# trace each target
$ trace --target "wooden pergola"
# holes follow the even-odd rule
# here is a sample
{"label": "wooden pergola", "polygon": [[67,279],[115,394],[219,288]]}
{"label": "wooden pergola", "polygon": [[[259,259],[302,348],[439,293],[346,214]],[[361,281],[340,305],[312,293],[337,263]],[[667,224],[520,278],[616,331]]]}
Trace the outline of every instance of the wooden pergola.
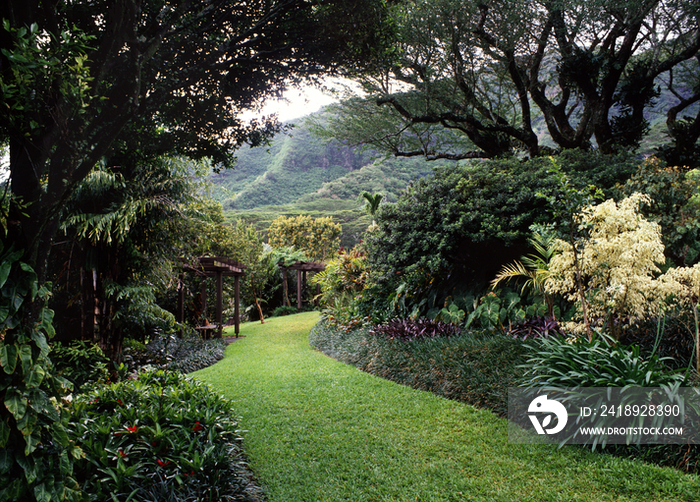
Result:
{"label": "wooden pergola", "polygon": [[315,262],[309,262],[297,261],[290,265],[286,266],[281,263],[278,264],[283,274],[284,301],[287,306],[290,306],[288,300],[288,281],[287,270],[295,270],[297,275],[297,308],[301,310],[303,305],[302,296],[303,285],[306,283],[308,272],[319,272],[325,270],[325,266],[323,263]]}
{"label": "wooden pergola", "polygon": [[[198,258],[196,263],[190,263],[182,258],[183,269],[204,278],[214,277],[216,281],[216,310],[215,325],[197,327],[204,330],[213,329],[218,330],[218,337],[222,337],[223,321],[222,317],[223,309],[223,277],[235,277],[235,293],[234,316],[235,335],[238,336],[240,331],[240,314],[239,310],[240,290],[240,277],[244,276],[246,265],[240,263],[225,257],[210,257],[206,256]],[[178,320],[184,323],[184,287],[181,274],[178,286]],[[205,279],[202,283],[202,311],[206,312],[207,285]]]}

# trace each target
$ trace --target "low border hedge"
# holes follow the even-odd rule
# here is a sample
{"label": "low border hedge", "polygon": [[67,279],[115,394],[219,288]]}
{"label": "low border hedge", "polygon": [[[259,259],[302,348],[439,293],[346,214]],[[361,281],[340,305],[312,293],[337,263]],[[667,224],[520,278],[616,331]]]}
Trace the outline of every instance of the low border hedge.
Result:
{"label": "low border hedge", "polygon": [[517,366],[524,363],[526,349],[522,341],[498,334],[475,332],[450,337],[408,341],[392,340],[370,333],[366,327],[346,332],[325,325],[321,320],[311,331],[309,338],[311,346],[335,359],[355,366],[361,370],[392,381],[492,411],[500,416],[507,415],[507,388],[516,386],[522,370]]}

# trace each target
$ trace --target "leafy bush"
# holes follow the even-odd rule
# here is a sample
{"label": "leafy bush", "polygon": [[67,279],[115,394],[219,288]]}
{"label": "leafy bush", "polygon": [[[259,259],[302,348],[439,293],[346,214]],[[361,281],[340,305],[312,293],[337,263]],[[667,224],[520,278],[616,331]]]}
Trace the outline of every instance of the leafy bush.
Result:
{"label": "leafy bush", "polygon": [[508,292],[501,297],[500,292],[495,292],[491,291],[480,299],[478,304],[467,318],[466,323],[467,328],[472,326],[499,332],[506,333],[514,323],[516,324],[521,322],[525,319],[526,313],[520,304],[521,300],[520,296],[514,292]]}
{"label": "leafy bush", "polygon": [[525,361],[525,348],[523,342],[498,334],[472,333],[455,336],[416,339],[409,343],[372,334],[366,328],[343,331],[335,328],[322,321],[313,328],[309,337],[311,346],[336,359],[355,366],[362,370],[398,383],[491,410],[504,417],[507,411],[507,389],[516,385],[517,378],[522,371],[517,365]]}
{"label": "leafy bush", "polygon": [[332,217],[322,217],[314,219],[307,215],[301,215],[294,217],[289,217],[282,215],[273,221],[268,229],[268,241],[271,246],[276,248],[285,247],[293,247],[306,253],[315,261],[325,261],[338,250],[342,231],[341,225],[333,221]]}
{"label": "leafy bush", "polygon": [[581,337],[572,340],[564,337],[542,338],[527,344],[529,351],[527,361],[521,366],[525,371],[520,382],[525,388],[546,387],[622,387],[627,386],[658,387],[684,381],[684,375],[668,372],[657,355],[644,359],[640,354],[640,348],[635,345],[627,347],[613,344],[603,335],[597,335],[591,340]]}
{"label": "leafy bush", "polygon": [[396,319],[370,329],[369,333],[382,336],[391,340],[410,341],[428,338],[443,337],[453,336],[459,334],[461,330],[458,326],[446,322],[423,318],[419,319]]}
{"label": "leafy bush", "polygon": [[642,212],[646,218],[660,225],[666,255],[676,266],[691,265],[696,262],[700,251],[700,201],[697,196],[700,171],[676,167],[666,167],[656,159],[652,158],[642,163],[635,174],[621,187],[626,196],[640,191],[649,196],[653,202],[642,206]]}
{"label": "leafy bush", "polygon": [[85,453],[85,458],[76,463],[75,473],[90,501],[119,500],[145,501],[160,500],[240,500],[250,480],[241,456],[240,438],[230,404],[203,384],[182,375],[160,371],[142,374],[138,379],[98,387],[73,399],[69,436]]}
{"label": "leafy bush", "polygon": [[59,343],[52,344],[51,357],[57,375],[62,376],[74,384],[74,392],[78,393],[85,384],[92,382],[106,382],[109,377],[108,367],[109,361],[100,348],[93,343],[75,340],[67,344]]}
{"label": "leafy bush", "polygon": [[341,250],[336,257],[328,262],[324,270],[312,276],[309,281],[312,284],[318,284],[321,289],[320,299],[326,305],[337,307],[349,306],[364,289],[368,273],[366,261],[363,250],[356,247],[349,251]]}
{"label": "leafy bush", "polygon": [[649,221],[639,214],[639,205],[650,200],[642,194],[637,193],[616,203],[612,198],[599,204],[586,207],[576,217],[576,225],[583,231],[581,235],[569,241],[557,240],[556,248],[559,252],[549,262],[549,275],[545,283],[546,292],[560,293],[572,302],[579,302],[581,317],[568,328],[581,334],[585,330],[590,338],[591,326],[605,331],[618,340],[622,329],[655,311],[668,293],[661,288],[655,279],[660,271],[659,264],[664,262],[664,249],[659,225]]}
{"label": "leafy bush", "polygon": [[292,315],[298,313],[298,309],[295,307],[283,305],[275,308],[272,314],[273,317],[277,317],[281,316]]}
{"label": "leafy bush", "polygon": [[[363,299],[369,306],[366,313],[391,309],[390,294],[402,284],[407,284],[408,313],[433,292],[441,305],[446,297],[455,294],[455,287],[481,291],[504,264],[520,256],[526,249],[532,223],[547,223],[549,202],[540,195],[554,194],[558,185],[551,172],[551,161],[545,157],[523,161],[513,158],[444,166],[425,178],[412,182],[396,204],[383,204],[377,212],[378,229],[366,235],[367,256],[372,275]],[[628,158],[566,152],[556,159],[563,171],[569,174],[573,184],[581,188],[594,184],[606,190],[617,182],[624,181],[633,171],[636,163]],[[432,306],[422,306],[419,315]],[[612,188],[606,195],[614,194]]]}

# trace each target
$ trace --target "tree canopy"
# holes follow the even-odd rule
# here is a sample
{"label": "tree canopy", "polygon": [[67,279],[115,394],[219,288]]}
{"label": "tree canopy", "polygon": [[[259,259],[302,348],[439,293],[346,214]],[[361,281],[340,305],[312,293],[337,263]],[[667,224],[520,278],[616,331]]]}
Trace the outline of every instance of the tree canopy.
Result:
{"label": "tree canopy", "polygon": [[[522,0],[511,2],[456,0],[431,0],[400,4],[396,9],[398,36],[395,51],[376,65],[375,71],[362,79],[365,97],[344,103],[332,132],[356,143],[368,143],[396,155],[454,159],[495,157],[521,150],[535,157],[546,147],[589,149],[595,146],[605,153],[637,146],[647,132],[650,111],[665,115],[670,140],[668,155],[679,161],[692,159],[700,133],[700,34],[698,2],[688,0]],[[661,90],[670,99],[657,101]]]}
{"label": "tree canopy", "polygon": [[[334,1],[330,0],[287,0],[240,2],[213,0],[174,2],[163,0],[127,0],[68,3],[11,0],[0,4],[0,91],[0,138],[10,146],[10,187],[14,203],[10,207],[8,240],[27,250],[29,262],[37,264],[40,281],[51,236],[55,233],[63,204],[79,181],[84,179],[99,159],[113,157],[120,161],[161,154],[183,154],[192,158],[211,157],[216,164],[232,165],[232,150],[244,142],[260,143],[276,128],[273,119],[246,123],[239,118],[239,111],[256,105],[260,100],[304,79],[313,80],[326,73],[348,69],[383,46],[384,3],[379,0]],[[22,200],[24,211],[16,204]]]}

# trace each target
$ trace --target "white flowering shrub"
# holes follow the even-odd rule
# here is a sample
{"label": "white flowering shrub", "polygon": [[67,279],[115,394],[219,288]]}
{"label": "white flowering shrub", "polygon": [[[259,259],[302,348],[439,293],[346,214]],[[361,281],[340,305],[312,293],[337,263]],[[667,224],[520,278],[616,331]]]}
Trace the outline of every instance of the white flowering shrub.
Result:
{"label": "white flowering shrub", "polygon": [[639,204],[651,202],[648,197],[638,192],[617,203],[611,199],[597,205],[588,206],[576,217],[580,236],[572,242],[558,240],[555,248],[560,252],[552,258],[549,266],[550,276],[546,284],[546,291],[551,294],[561,294],[571,301],[580,303],[579,318],[564,327],[576,333],[590,332],[590,328],[608,332],[617,340],[622,327],[656,311],[668,293],[668,289],[660,286],[658,279],[660,272],[658,265],[665,261],[660,226],[645,219],[639,212]]}

